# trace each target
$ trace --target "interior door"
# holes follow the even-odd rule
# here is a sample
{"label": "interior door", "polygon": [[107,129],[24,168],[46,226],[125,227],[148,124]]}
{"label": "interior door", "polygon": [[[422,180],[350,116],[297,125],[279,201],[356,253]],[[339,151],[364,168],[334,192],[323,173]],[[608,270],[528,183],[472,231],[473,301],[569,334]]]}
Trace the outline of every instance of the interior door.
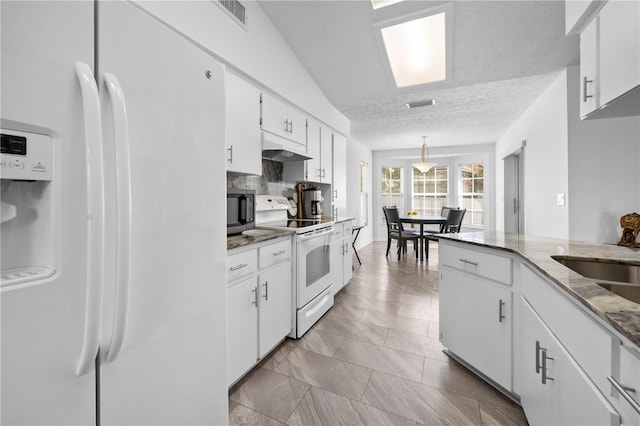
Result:
{"label": "interior door", "polygon": [[[219,207],[225,198],[224,71],[222,66],[203,51],[129,2],[98,2],[98,60],[100,81],[107,72],[116,75],[125,97],[129,131],[131,167],[131,276],[124,343],[118,357],[101,365],[101,417],[103,424],[225,424],[227,420],[226,351],[226,297],[224,279],[226,255],[225,209]],[[110,315],[119,318],[125,306],[106,303],[102,349],[109,350],[112,332]],[[105,301],[112,302],[121,285],[105,286]],[[113,125],[105,114],[105,150],[113,144],[109,129]],[[112,99],[106,95],[101,80],[103,111],[110,111]]]}
{"label": "interior door", "polygon": [[525,232],[524,225],[524,148],[517,152],[504,158],[504,232],[522,234]]}
{"label": "interior door", "polygon": [[95,422],[95,375],[91,372],[77,377],[75,372],[82,348],[87,280],[85,261],[87,251],[85,185],[85,139],[81,90],[74,68],[76,60],[93,67],[93,2],[63,2],[1,1],[1,14],[1,125],[3,129],[24,131],[48,135],[53,143],[53,179],[44,187],[50,194],[53,229],[48,225],[41,238],[33,241],[12,238],[13,223],[28,227],[37,227],[42,211],[29,203],[40,201],[38,183],[2,181],[3,198],[13,185],[22,185],[26,190],[23,204],[18,203],[16,218],[2,225],[2,260],[4,269],[10,253],[22,248],[29,252],[28,244],[52,244],[54,275],[50,278],[4,287],[0,290],[1,358],[0,424],[10,425],[30,424],[87,425]]}

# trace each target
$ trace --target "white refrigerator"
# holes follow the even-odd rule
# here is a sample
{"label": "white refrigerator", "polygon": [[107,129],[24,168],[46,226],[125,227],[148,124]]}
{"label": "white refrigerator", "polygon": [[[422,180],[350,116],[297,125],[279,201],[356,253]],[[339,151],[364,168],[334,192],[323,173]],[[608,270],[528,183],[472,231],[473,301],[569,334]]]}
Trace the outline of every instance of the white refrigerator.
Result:
{"label": "white refrigerator", "polygon": [[3,135],[2,175],[2,279],[0,288],[1,366],[1,424],[91,425],[227,424],[225,267],[226,251],[223,66],[204,51],[133,4],[125,1],[1,1],[1,69],[0,126],[4,135],[24,137],[28,155],[38,140],[51,149],[51,159],[37,164],[51,173],[49,181],[12,178],[10,167],[28,162],[29,156],[5,151]]}

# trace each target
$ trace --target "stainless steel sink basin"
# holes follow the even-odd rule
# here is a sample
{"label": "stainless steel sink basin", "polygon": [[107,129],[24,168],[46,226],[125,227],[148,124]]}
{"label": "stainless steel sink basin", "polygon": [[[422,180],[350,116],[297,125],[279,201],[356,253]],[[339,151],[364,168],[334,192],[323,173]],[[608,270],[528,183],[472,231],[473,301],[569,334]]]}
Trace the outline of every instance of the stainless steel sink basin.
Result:
{"label": "stainless steel sink basin", "polygon": [[562,256],[552,256],[552,258],[572,270],[585,277],[591,278],[599,280],[614,281],[621,283],[634,284],[640,284],[640,266],[626,263],[616,263],[599,260],[575,258]]}
{"label": "stainless steel sink basin", "polygon": [[603,283],[598,282],[597,284],[606,289],[626,299],[636,303],[640,304],[640,285],[634,284],[625,284]]}
{"label": "stainless steel sink basin", "polygon": [[585,277],[600,281],[605,280],[608,282],[595,282],[600,286],[630,301],[640,304],[640,266],[626,263],[617,263],[598,260],[574,258],[561,256],[552,256],[552,258],[572,270]]}

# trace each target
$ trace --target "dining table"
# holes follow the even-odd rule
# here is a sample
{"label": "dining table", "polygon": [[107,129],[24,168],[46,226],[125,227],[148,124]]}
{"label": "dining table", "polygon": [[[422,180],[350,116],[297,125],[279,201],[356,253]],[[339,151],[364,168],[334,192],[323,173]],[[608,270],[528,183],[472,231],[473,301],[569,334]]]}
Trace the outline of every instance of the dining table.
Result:
{"label": "dining table", "polygon": [[419,249],[420,257],[420,261],[423,261],[425,252],[424,245],[429,243],[424,238],[424,225],[442,225],[446,224],[447,218],[446,216],[434,216],[412,215],[405,216],[400,216],[400,223],[416,224],[420,224],[419,229],[420,237],[418,245]]}

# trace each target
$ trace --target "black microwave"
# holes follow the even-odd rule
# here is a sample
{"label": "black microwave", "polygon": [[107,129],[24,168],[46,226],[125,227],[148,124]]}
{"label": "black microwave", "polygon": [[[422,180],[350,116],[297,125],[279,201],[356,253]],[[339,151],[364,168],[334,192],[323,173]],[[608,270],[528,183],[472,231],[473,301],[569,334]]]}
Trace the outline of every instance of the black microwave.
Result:
{"label": "black microwave", "polygon": [[232,235],[239,234],[246,230],[255,228],[255,191],[246,189],[237,189],[229,188],[227,191],[227,235]]}

